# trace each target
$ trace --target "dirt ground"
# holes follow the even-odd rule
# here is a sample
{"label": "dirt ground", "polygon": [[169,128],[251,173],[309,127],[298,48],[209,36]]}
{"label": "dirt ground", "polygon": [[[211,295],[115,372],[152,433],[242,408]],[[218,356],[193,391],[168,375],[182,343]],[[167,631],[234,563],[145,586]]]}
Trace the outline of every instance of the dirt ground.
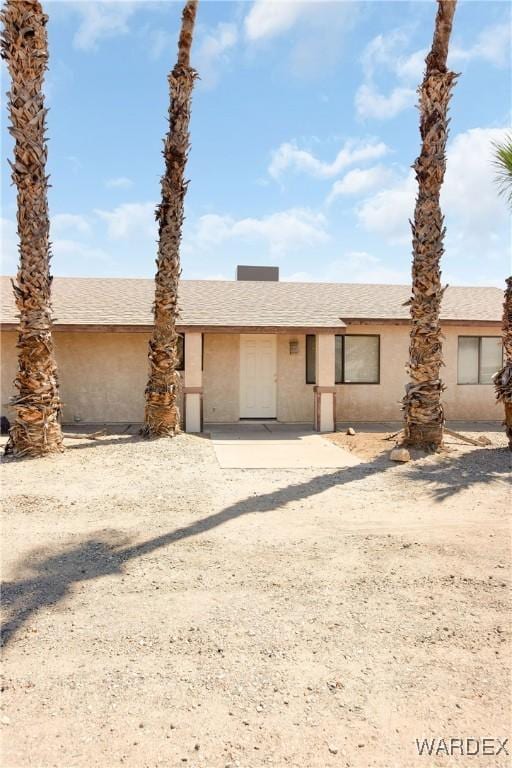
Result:
{"label": "dirt ground", "polygon": [[[510,559],[511,455],[501,434],[485,432],[494,441],[491,447],[449,446],[453,450],[398,466],[381,451],[382,435],[358,434],[351,444],[365,462],[340,470],[220,470],[207,437],[183,435],[176,439],[147,443],[130,434],[104,437],[100,442],[67,439],[68,452],[51,460],[5,461],[2,472],[4,510],[3,565],[4,652],[2,734],[4,768],[88,768],[99,767],[296,768],[446,766],[467,764],[467,758],[417,755],[416,738],[510,738]],[[502,749],[499,757],[468,757],[472,765],[505,766],[511,762]]]}

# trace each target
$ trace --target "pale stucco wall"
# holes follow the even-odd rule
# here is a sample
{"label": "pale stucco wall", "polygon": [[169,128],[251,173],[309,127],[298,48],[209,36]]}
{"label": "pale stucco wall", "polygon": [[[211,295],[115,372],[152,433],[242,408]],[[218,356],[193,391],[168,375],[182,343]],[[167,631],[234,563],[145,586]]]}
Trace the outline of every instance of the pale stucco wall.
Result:
{"label": "pale stucco wall", "polygon": [[403,394],[406,381],[405,364],[408,353],[409,332],[407,326],[379,325],[364,326],[358,325],[347,329],[347,334],[380,335],[380,384],[345,384],[336,386],[337,394],[336,413],[338,421],[365,421],[396,420],[402,418],[399,401]]}
{"label": "pale stucco wall", "polygon": [[[144,411],[144,390],[147,378],[147,353],[148,335],[144,333],[73,333],[55,332],[53,336],[59,374],[61,399],[63,404],[63,423],[73,423],[77,419],[84,423],[121,422],[142,422]],[[12,383],[16,370],[15,333],[4,333],[2,337],[2,403],[6,402],[13,391]]]}
{"label": "pale stucco wall", "polygon": [[[380,376],[380,384],[376,385],[353,384],[337,386],[337,419],[341,421],[364,421],[397,420],[403,418],[399,402],[403,396],[407,379],[405,364],[408,358],[409,336],[409,327],[401,325],[369,325],[348,327],[347,333],[368,334],[379,334],[381,355]],[[442,368],[441,376],[447,388],[443,395],[446,418],[453,420],[494,420],[501,419],[500,407],[496,407],[493,385],[457,385],[457,356],[459,335],[490,336],[500,336],[499,330],[487,327],[445,326],[442,331],[445,337],[443,344],[443,354],[446,365]]]}
{"label": "pale stucco wall", "polygon": [[0,343],[0,365],[1,415],[4,415],[11,419],[13,415],[13,410],[9,403],[9,399],[14,393],[14,389],[12,385],[15,375],[17,366],[16,352],[16,342],[17,334],[13,332],[2,332]]}
{"label": "pale stucco wall", "polygon": [[[79,415],[83,423],[126,422],[137,423],[143,421],[144,391],[147,375],[147,333],[71,333],[55,332],[54,337],[60,374],[64,421],[70,423]],[[405,363],[407,359],[409,338],[407,326],[353,326],[347,330],[354,333],[381,334],[381,380],[379,385],[337,385],[337,419],[341,421],[373,421],[401,419],[400,402],[406,380]],[[240,346],[238,334],[204,334],[204,421],[209,422],[236,422],[239,417],[239,366]],[[457,339],[459,335],[491,336],[500,334],[496,328],[447,326],[445,330],[444,353],[446,364],[441,374],[447,387],[443,397],[447,419],[497,420],[502,418],[500,406],[496,406],[492,385],[457,385]],[[284,422],[313,422],[313,386],[305,383],[305,335],[279,334],[277,338],[277,418]],[[13,411],[5,405],[13,391],[12,384],[16,369],[16,333],[7,331],[1,335],[1,391],[2,413],[11,416]],[[298,354],[290,354],[289,344],[291,340],[298,340]]]}
{"label": "pale stucco wall", "polygon": [[[83,332],[75,333],[55,332],[53,336],[59,373],[61,398],[63,405],[63,423],[74,423],[77,417],[84,423],[102,423],[106,422],[137,423],[144,421],[144,393],[148,371],[147,363],[148,333],[93,333]],[[12,417],[12,409],[5,406],[14,390],[12,384],[16,371],[16,333],[6,331],[2,334],[1,361],[2,413]]]}
{"label": "pale stucco wall", "polygon": [[[314,406],[313,387],[305,383],[305,335],[298,335],[278,334],[277,339],[277,417],[279,421],[288,422],[313,422],[313,410]],[[298,350],[296,354],[290,354],[289,342],[293,340],[298,342]]]}
{"label": "pale stucco wall", "polygon": [[239,404],[240,338],[238,334],[204,334],[203,379],[203,417],[205,422],[233,422],[239,420]]}
{"label": "pale stucco wall", "polygon": [[496,403],[493,384],[469,385],[457,385],[457,368],[458,336],[501,336],[499,329],[487,327],[466,327],[449,326],[444,329],[443,354],[447,364],[442,370],[442,378],[447,388],[443,395],[446,418],[457,420],[475,419],[480,420],[501,420],[503,416],[503,406]]}

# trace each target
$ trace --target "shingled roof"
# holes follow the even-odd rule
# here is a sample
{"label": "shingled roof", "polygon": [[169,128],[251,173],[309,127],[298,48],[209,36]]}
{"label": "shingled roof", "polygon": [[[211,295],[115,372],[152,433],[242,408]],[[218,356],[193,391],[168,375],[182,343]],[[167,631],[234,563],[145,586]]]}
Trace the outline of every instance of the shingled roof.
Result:
{"label": "shingled roof", "polygon": [[[297,328],[340,329],[351,321],[407,321],[410,310],[404,304],[410,296],[410,286],[364,284],[273,282],[184,280],[180,283],[180,327],[213,328]],[[55,277],[53,285],[53,305],[56,326],[127,326],[140,329],[151,326],[154,282],[150,279],[100,278],[71,278]],[[444,296],[441,316],[444,321],[496,323],[501,320],[503,295],[501,289],[489,287],[449,287]],[[1,277],[1,324],[8,328],[18,321],[9,277]]]}

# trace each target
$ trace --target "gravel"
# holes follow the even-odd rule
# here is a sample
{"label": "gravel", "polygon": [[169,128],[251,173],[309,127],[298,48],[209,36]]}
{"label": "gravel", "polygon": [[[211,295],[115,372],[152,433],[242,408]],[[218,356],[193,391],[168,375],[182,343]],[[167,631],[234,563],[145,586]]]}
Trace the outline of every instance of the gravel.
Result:
{"label": "gravel", "polygon": [[[48,460],[6,461],[2,469],[4,512],[3,561],[4,586],[3,763],[7,768],[173,767],[182,764],[205,768],[380,766],[384,768],[427,764],[416,752],[416,737],[506,737],[509,723],[510,611],[510,563],[508,519],[511,499],[510,458],[502,435],[493,434],[491,447],[451,446],[450,453],[394,464],[386,452],[367,455],[363,464],[341,470],[220,470],[207,438],[187,435],[149,443],[129,434],[108,436],[97,441],[69,440],[66,454]],[[447,765],[446,756],[428,759],[429,765]],[[492,766],[509,765],[501,754]]]}

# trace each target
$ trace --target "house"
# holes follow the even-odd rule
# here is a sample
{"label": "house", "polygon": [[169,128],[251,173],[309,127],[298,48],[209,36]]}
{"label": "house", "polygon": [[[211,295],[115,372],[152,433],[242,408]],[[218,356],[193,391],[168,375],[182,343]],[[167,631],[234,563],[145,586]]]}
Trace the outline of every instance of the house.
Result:
{"label": "house", "polygon": [[[240,419],[276,419],[282,422],[309,422],[319,431],[331,431],[337,421],[376,421],[401,419],[400,401],[404,393],[409,337],[409,309],[404,305],[410,295],[410,286],[280,282],[276,268],[240,268],[234,281],[182,280],[180,287],[180,318],[183,415],[186,431],[199,431],[204,422],[236,422]],[[64,423],[135,423],[143,421],[145,387],[147,379],[147,344],[152,324],[153,279],[55,278],[53,285],[54,337],[60,380]],[[441,306],[445,366],[443,370],[445,412],[448,419],[498,420],[502,413],[496,405],[491,376],[502,364],[501,334],[502,292],[496,288],[448,287]],[[5,405],[12,393],[16,367],[16,312],[9,278],[2,278],[2,412],[11,415]]]}

